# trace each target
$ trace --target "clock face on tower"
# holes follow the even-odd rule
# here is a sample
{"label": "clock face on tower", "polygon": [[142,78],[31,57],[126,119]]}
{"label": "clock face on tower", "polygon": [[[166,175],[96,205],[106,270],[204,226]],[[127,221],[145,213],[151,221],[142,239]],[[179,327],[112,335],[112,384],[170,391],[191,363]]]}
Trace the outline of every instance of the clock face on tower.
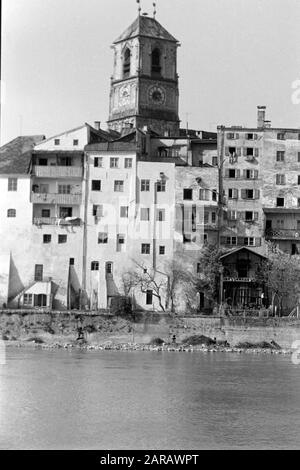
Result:
{"label": "clock face on tower", "polygon": [[161,105],[165,103],[166,97],[166,93],[163,87],[155,85],[153,86],[151,86],[148,90],[148,99],[150,104],[159,105]]}

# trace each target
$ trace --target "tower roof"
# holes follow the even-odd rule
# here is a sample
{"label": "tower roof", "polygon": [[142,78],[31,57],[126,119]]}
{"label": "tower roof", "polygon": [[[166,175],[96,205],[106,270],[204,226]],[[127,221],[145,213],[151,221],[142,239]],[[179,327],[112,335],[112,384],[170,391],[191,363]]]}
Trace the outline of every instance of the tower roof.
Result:
{"label": "tower roof", "polygon": [[114,44],[118,43],[137,36],[151,37],[152,38],[167,40],[173,42],[178,42],[155,18],[147,17],[149,16],[139,15],[131,25],[114,41]]}

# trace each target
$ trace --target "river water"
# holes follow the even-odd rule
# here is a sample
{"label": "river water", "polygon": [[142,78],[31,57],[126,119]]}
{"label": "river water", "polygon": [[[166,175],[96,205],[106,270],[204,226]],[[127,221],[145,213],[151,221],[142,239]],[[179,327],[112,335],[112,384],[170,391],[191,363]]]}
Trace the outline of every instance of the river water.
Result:
{"label": "river water", "polygon": [[39,350],[7,349],[7,365],[0,365],[0,449],[186,449],[191,449],[300,448],[300,367],[292,364],[290,356],[252,355],[253,354],[143,352]]}

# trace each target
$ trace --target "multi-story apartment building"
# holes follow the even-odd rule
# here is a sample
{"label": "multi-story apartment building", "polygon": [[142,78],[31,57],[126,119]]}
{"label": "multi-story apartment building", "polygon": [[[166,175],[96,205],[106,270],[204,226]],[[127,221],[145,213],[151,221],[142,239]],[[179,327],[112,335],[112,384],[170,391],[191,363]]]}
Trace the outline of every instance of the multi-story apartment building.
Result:
{"label": "multi-story apartment building", "polygon": [[[166,264],[177,256],[187,255],[187,269],[195,269],[196,254],[206,240],[216,243],[217,238],[218,204],[218,178],[217,137],[215,133],[179,129],[178,106],[177,41],[153,18],[141,15],[114,44],[115,55],[110,97],[109,131],[103,131],[97,122],[93,127],[87,124],[50,138],[22,138],[29,146],[15,151],[15,140],[0,150],[2,192],[6,195],[1,200],[1,237],[5,240],[1,252],[0,304],[10,307],[67,309],[80,308],[98,309],[110,306],[114,298],[124,295],[123,275],[132,269],[153,272],[157,283],[166,284]],[[146,290],[136,286],[132,295],[137,306],[148,309],[158,308],[159,302],[150,287]],[[163,302],[167,290],[162,288]],[[6,165],[7,161],[10,169],[9,175]]]}

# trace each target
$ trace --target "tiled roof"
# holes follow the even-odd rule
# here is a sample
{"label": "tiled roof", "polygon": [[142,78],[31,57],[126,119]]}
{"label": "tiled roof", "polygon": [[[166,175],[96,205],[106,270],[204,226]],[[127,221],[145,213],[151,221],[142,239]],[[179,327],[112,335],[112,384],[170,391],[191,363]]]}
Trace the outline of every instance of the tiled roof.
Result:
{"label": "tiled roof", "polygon": [[135,143],[130,142],[114,141],[116,142],[97,143],[91,144],[86,146],[85,149],[87,151],[130,151],[135,152],[137,148]]}
{"label": "tiled roof", "polygon": [[31,152],[35,145],[40,142],[46,138],[42,135],[37,135],[35,136],[21,136],[16,138],[10,142],[6,144],[0,148],[0,174],[27,174],[29,168],[31,157]]}
{"label": "tiled roof", "polygon": [[117,43],[125,40],[131,38],[138,36],[143,36],[160,39],[163,39],[174,42],[178,42],[156,19],[146,16],[141,15],[137,17],[135,21],[118,37],[114,43]]}

